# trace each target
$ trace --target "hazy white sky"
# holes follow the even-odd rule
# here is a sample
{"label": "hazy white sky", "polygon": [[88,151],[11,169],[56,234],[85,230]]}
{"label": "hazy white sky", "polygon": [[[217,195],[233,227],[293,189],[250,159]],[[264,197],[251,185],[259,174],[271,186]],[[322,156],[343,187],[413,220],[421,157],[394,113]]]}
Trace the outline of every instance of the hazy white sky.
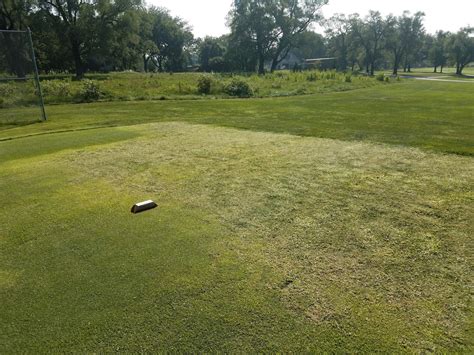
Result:
{"label": "hazy white sky", "polygon": [[[379,0],[329,0],[329,4],[323,8],[323,13],[327,17],[335,13],[344,13],[348,14],[356,12],[364,16],[371,9],[380,11],[385,15],[391,13],[398,15],[407,10],[413,12],[422,11],[426,13],[425,26],[428,31],[432,33],[439,29],[456,31],[461,27],[474,24],[474,0],[452,0],[448,1],[434,0],[397,0],[393,1]],[[178,16],[185,20],[192,26],[194,34],[200,38],[207,35],[218,36],[229,31],[226,25],[226,16],[230,8],[231,0],[146,0],[148,4],[168,8],[174,16]]]}

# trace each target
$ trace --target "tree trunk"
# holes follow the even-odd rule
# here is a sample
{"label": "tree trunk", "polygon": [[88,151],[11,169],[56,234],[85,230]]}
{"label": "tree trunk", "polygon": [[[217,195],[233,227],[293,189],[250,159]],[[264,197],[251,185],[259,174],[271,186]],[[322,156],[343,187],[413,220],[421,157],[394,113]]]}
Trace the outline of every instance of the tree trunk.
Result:
{"label": "tree trunk", "polygon": [[272,59],[271,68],[271,73],[272,73],[276,70],[278,65],[284,58],[280,58],[281,54],[283,51],[284,50],[280,47],[279,47],[274,55]]}
{"label": "tree trunk", "polygon": [[263,54],[261,53],[259,54],[258,73],[260,75],[264,75],[265,73],[265,69],[264,64],[265,66],[265,58]]}
{"label": "tree trunk", "polygon": [[434,66],[434,71],[432,72],[437,73],[437,66]]}
{"label": "tree trunk", "polygon": [[163,58],[160,56],[158,59],[158,70],[161,74],[163,71]]}
{"label": "tree trunk", "polygon": [[440,73],[443,73],[444,66],[442,64],[440,68]]}
{"label": "tree trunk", "polygon": [[72,53],[75,65],[75,67],[76,79],[81,80],[84,76],[84,66],[81,58],[80,51],[80,44],[76,39],[71,37],[71,41]]}
{"label": "tree trunk", "polygon": [[400,60],[400,56],[395,55],[395,58],[393,70],[393,75],[398,75],[398,70],[400,65],[399,64]]}
{"label": "tree trunk", "polygon": [[275,58],[272,59],[271,69],[271,73],[272,73],[277,69],[277,65],[279,64],[277,59]]}

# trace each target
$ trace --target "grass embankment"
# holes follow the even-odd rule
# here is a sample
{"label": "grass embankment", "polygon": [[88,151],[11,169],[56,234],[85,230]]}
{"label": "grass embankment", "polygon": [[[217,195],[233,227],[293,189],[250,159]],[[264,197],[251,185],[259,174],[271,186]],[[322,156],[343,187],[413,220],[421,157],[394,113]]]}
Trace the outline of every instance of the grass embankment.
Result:
{"label": "grass embankment", "polygon": [[[173,99],[194,99],[225,98],[229,97],[224,88],[234,79],[242,80],[250,85],[254,97],[276,97],[302,95],[306,94],[344,91],[380,85],[374,78],[338,73],[331,71],[326,72],[312,71],[297,73],[283,71],[263,76],[253,75],[246,76],[225,74],[208,74],[190,73],[164,74],[120,73],[87,75],[87,79],[92,80],[95,86],[100,92],[99,101],[133,101]],[[91,100],[89,95],[82,93],[85,83],[81,81],[72,81],[71,77],[44,76],[42,80],[42,87],[46,104],[71,103],[78,103]],[[38,105],[32,81],[24,82],[0,83],[0,108],[7,108],[32,105]],[[203,76],[209,77],[212,81],[210,94],[202,95],[198,90],[198,80]]]}
{"label": "grass embankment", "polygon": [[[451,151],[472,153],[472,94],[452,83],[409,82],[398,85],[337,94],[277,99],[186,102],[145,102],[58,106],[50,109],[51,122],[2,130],[2,138],[41,133],[45,134],[0,142],[0,253],[0,352],[153,352],[160,351],[197,352],[472,352],[472,230],[474,170],[473,157],[445,154]],[[133,202],[154,198],[160,208],[135,217],[128,212]],[[53,131],[91,128],[95,125],[103,128],[59,133]],[[334,135],[342,140],[314,138]],[[31,114],[31,108],[13,112]],[[426,152],[411,145],[435,150]],[[373,144],[374,141],[403,145]]]}

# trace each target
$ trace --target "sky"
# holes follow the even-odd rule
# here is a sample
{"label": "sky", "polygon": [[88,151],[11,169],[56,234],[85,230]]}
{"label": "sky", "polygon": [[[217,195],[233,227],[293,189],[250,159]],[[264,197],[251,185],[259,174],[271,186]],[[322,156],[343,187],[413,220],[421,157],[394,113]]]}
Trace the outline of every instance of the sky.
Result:
{"label": "sky", "polygon": [[[329,0],[329,4],[323,7],[323,14],[328,17],[335,13],[351,14],[356,12],[364,16],[370,9],[379,11],[385,15],[390,14],[399,15],[406,9],[413,13],[420,11],[426,12],[425,25],[428,32],[432,33],[440,29],[454,32],[468,25],[474,26],[474,0],[451,0],[447,2],[432,0],[397,0],[393,1],[381,0]],[[173,16],[177,16],[187,21],[191,26],[196,37],[217,36],[230,32],[226,25],[226,19],[232,0],[146,0],[148,5],[158,6],[168,8]]]}

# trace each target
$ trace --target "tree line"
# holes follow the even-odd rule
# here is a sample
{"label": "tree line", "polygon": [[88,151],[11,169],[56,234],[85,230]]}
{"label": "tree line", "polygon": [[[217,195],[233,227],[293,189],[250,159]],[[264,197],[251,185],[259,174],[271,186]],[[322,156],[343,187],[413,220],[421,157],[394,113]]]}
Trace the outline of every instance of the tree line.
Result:
{"label": "tree line", "polygon": [[[44,72],[74,72],[79,79],[88,71],[121,71],[125,70],[171,72],[190,70],[229,72],[234,71],[262,73],[275,70],[291,52],[302,58],[334,57],[337,69],[342,71],[361,70],[373,76],[375,69],[391,67],[395,76],[399,70],[408,71],[415,65],[432,65],[435,72],[447,65],[454,65],[458,75],[474,58],[474,28],[462,28],[456,33],[440,31],[433,35],[426,33],[423,23],[425,15],[421,12],[413,13],[405,12],[399,16],[382,16],[378,11],[370,11],[367,16],[339,14],[323,20],[320,10],[329,0],[234,0],[228,15],[230,34],[219,37],[195,38],[189,25],[178,17],[172,16],[165,8],[147,7],[142,0],[1,0],[0,5],[0,29],[13,30],[31,28],[40,68]],[[28,69],[26,39],[17,34],[1,33],[0,41],[0,71],[9,71],[21,77]],[[312,31],[313,24],[321,24],[325,30],[324,36]]]}

